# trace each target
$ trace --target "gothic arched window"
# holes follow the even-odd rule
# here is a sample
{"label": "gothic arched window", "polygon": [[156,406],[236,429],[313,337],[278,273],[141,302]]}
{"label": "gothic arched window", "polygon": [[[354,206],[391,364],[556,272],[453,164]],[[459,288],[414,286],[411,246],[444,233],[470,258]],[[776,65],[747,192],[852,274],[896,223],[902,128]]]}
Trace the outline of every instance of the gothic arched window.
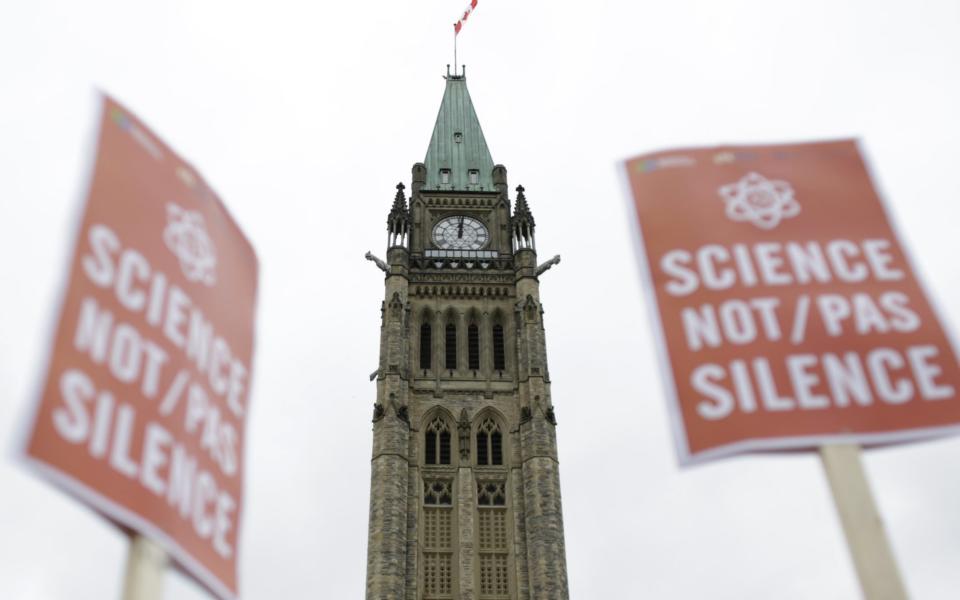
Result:
{"label": "gothic arched window", "polygon": [[499,426],[492,418],[487,418],[483,420],[478,428],[476,437],[477,451],[477,465],[503,465],[502,434]]}
{"label": "gothic arched window", "polygon": [[500,324],[494,324],[492,333],[493,343],[493,369],[501,371],[505,369],[505,351],[503,326]]}
{"label": "gothic arched window", "polygon": [[432,329],[430,324],[425,322],[420,326],[420,369],[427,370],[431,368]]}
{"label": "gothic arched window", "polygon": [[436,416],[427,427],[425,435],[424,462],[428,465],[447,465],[451,464],[451,436],[450,429],[446,421],[442,417]]}
{"label": "gothic arched window", "polygon": [[472,370],[478,370],[480,366],[479,335],[478,325],[474,324],[470,324],[468,328],[468,368]]}
{"label": "gothic arched window", "polygon": [[457,368],[457,337],[456,326],[452,323],[447,323],[445,331],[445,368],[449,370],[453,370]]}

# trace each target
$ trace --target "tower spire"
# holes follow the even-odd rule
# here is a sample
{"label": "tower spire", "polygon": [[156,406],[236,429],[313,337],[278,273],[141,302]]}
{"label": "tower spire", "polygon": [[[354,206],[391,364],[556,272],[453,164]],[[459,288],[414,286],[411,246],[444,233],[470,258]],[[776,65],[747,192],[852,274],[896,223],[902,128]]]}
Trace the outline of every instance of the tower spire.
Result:
{"label": "tower spire", "polygon": [[455,75],[446,77],[444,93],[424,161],[426,172],[425,190],[491,191],[495,190],[492,173],[494,164],[463,75]]}
{"label": "tower spire", "polygon": [[514,245],[516,249],[525,248],[535,249],[535,240],[534,235],[535,221],[524,194],[525,189],[521,184],[516,188],[517,194],[514,213],[512,220],[512,226],[514,241]]}
{"label": "tower spire", "polygon": [[392,208],[388,216],[388,247],[401,246],[406,246],[408,236],[410,228],[410,217],[404,192],[405,186],[401,181],[396,187],[397,190]]}

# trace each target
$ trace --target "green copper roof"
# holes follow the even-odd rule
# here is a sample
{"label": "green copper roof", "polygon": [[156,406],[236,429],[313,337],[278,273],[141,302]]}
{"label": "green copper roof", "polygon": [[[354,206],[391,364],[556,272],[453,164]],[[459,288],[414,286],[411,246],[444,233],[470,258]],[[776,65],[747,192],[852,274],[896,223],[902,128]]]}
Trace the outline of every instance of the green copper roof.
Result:
{"label": "green copper roof", "polygon": [[[424,190],[452,190],[493,191],[492,170],[494,165],[467,88],[464,76],[448,76],[443,97],[424,163],[427,171]],[[477,184],[470,183],[469,170],[478,170]],[[449,183],[442,183],[441,169],[449,169]]]}

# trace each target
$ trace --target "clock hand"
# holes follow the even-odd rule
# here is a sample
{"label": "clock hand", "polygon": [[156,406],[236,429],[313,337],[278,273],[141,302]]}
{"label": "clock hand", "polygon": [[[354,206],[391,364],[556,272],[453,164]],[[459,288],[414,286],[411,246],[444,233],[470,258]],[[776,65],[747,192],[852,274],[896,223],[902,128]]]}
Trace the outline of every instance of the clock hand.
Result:
{"label": "clock hand", "polygon": [[460,217],[459,219],[458,226],[458,238],[462,238],[463,234],[464,217]]}

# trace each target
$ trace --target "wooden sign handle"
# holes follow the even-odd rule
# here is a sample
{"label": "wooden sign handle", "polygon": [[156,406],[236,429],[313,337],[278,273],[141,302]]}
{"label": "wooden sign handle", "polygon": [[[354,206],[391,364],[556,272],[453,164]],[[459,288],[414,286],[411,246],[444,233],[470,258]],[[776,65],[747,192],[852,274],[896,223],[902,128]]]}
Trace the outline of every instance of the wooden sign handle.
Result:
{"label": "wooden sign handle", "polygon": [[908,598],[881,519],[869,486],[861,458],[860,446],[855,444],[829,444],[820,447],[820,454],[863,592],[865,600],[904,600]]}
{"label": "wooden sign handle", "polygon": [[163,578],[168,558],[164,550],[151,540],[143,535],[136,533],[131,538],[124,581],[122,600],[161,600],[163,595]]}

